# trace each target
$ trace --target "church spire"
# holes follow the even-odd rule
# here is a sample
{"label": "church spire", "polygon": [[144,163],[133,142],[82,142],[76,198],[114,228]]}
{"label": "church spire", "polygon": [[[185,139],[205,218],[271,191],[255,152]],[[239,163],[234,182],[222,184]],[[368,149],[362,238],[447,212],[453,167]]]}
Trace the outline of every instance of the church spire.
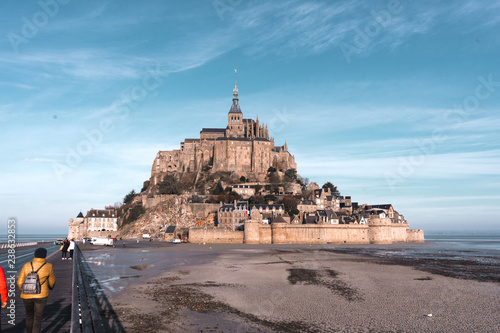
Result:
{"label": "church spire", "polygon": [[235,73],[235,83],[233,91],[233,101],[238,101],[238,97],[237,80],[237,69],[234,69]]}
{"label": "church spire", "polygon": [[235,83],[233,93],[233,103],[229,112],[230,113],[242,113],[239,105],[238,104],[239,99],[238,96],[237,79],[236,75],[237,71],[238,70],[234,69],[235,73]]}

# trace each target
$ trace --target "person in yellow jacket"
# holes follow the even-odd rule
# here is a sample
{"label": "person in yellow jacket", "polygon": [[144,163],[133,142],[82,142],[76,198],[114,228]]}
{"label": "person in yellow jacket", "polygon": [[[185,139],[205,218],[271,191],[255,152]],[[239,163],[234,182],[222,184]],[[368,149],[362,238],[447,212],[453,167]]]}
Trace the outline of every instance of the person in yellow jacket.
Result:
{"label": "person in yellow jacket", "polygon": [[21,297],[25,306],[26,318],[26,331],[29,333],[36,333],[40,332],[43,312],[49,294],[49,290],[54,288],[56,280],[53,270],[52,264],[46,262],[47,249],[43,248],[37,248],[34,253],[34,258],[32,262],[29,262],[24,265],[20,273],[17,283],[18,287],[22,291],[22,287],[28,274],[33,271],[38,271],[39,281],[41,285],[41,289],[39,294],[26,294],[21,292]]}

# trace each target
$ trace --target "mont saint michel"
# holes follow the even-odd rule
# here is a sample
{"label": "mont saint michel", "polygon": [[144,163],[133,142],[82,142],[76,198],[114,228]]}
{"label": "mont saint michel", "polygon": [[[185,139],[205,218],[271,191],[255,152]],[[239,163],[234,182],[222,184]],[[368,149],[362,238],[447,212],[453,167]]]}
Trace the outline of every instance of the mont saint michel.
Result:
{"label": "mont saint michel", "polygon": [[101,236],[139,237],[144,234],[166,240],[182,239],[194,243],[248,243],[291,244],[342,243],[369,244],[407,242],[420,242],[424,241],[423,230],[411,230],[403,214],[395,209],[390,203],[360,204],[348,196],[342,196],[336,186],[329,181],[321,186],[298,175],[294,156],[289,150],[286,141],[281,145],[276,145],[267,125],[256,119],[244,118],[239,102],[236,69],[232,101],[227,114],[227,126],[218,128],[202,128],[198,138],[186,138],[176,150],[158,152],[153,162],[150,179],[146,181],[140,193],[131,192],[126,198],[124,207],[108,207],[102,211],[90,209],[85,216],[80,212],[76,220],[70,220],[70,235],[75,238]]}

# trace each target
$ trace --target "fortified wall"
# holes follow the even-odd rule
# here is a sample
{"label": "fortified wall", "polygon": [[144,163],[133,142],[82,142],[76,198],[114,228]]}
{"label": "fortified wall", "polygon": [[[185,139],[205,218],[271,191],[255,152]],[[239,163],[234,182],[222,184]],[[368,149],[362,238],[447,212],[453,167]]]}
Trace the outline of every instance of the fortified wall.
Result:
{"label": "fortified wall", "polygon": [[368,225],[350,224],[305,224],[299,225],[284,223],[263,224],[261,220],[252,212],[252,218],[244,223],[244,231],[234,231],[217,227],[197,227],[189,229],[189,241],[193,243],[236,243],[259,244],[326,244],[330,243],[337,244],[387,244],[403,242],[424,242],[424,230],[410,230],[408,223],[394,223],[388,218],[372,219]]}

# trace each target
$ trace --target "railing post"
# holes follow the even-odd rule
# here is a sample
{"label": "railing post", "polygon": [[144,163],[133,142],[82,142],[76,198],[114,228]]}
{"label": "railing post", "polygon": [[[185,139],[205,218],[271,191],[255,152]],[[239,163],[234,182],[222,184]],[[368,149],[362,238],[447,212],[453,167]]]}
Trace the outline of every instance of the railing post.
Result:
{"label": "railing post", "polygon": [[79,248],[75,243],[75,248],[73,257],[72,282],[72,297],[71,320],[71,328],[70,333],[81,333],[80,320],[79,300],[78,291],[78,286],[77,269],[79,258]]}

